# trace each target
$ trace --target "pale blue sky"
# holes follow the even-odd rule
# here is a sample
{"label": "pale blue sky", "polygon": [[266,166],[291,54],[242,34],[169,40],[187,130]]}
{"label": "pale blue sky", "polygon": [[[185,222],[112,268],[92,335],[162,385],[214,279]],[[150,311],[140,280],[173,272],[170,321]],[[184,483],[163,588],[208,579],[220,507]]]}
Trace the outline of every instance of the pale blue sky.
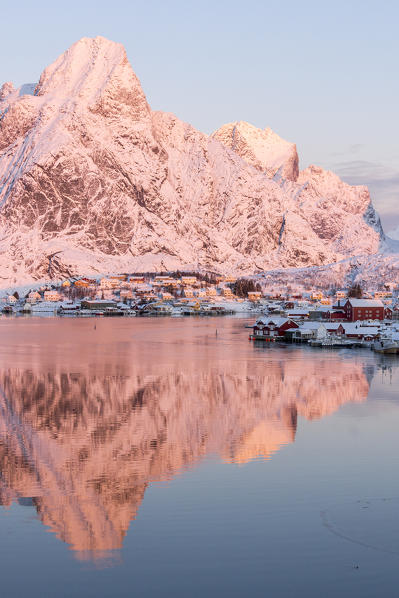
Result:
{"label": "pale blue sky", "polygon": [[297,143],[302,167],[315,163],[334,170],[350,182],[369,184],[374,202],[382,217],[386,231],[399,224],[399,121],[397,117],[399,86],[397,63],[399,52],[399,3],[392,1],[291,1],[180,1],[68,0],[61,2],[43,0],[31,1],[1,2],[0,82],[11,80],[16,84],[37,81],[43,68],[80,37],[101,35],[124,44],[133,67],[140,80],[152,108],[170,111],[208,133],[227,122],[245,120],[259,127],[269,126],[283,137]]}

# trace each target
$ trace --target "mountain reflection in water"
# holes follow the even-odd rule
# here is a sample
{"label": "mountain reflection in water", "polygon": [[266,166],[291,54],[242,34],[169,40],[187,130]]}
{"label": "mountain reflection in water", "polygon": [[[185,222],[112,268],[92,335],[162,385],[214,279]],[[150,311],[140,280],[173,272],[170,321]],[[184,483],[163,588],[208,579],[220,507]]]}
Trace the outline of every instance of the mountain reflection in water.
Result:
{"label": "mountain reflection in water", "polygon": [[[130,522],[135,519],[149,482],[169,479],[209,454],[218,454],[225,462],[242,464],[256,458],[267,459],[284,445],[295,442],[298,415],[312,420],[330,414],[349,401],[365,401],[370,385],[362,361],[294,348],[257,353],[236,323],[224,325],[217,341],[200,334],[188,348],[171,342],[166,352],[149,362],[150,351],[123,330],[117,340],[108,339],[106,355],[93,355],[90,348],[94,333],[82,333],[73,349],[61,329],[52,351],[50,337],[36,344],[27,336],[27,346],[22,350],[16,333],[12,358],[1,356],[0,383],[0,503],[6,507],[17,501],[34,506],[41,521],[74,551],[79,558],[95,559],[121,547]],[[190,357],[193,346],[201,342],[207,358],[195,360]],[[144,322],[162,341],[162,331],[152,323]],[[238,329],[244,340],[234,340]],[[230,359],[242,346],[242,354]],[[211,342],[220,347],[212,350]],[[99,328],[111,325],[101,322]]]}

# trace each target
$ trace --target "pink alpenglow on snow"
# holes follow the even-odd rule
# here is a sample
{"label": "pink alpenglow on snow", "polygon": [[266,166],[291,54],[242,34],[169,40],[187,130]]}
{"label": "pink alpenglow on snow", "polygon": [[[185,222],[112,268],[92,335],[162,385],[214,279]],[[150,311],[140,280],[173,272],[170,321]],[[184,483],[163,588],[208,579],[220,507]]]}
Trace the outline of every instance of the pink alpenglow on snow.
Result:
{"label": "pink alpenglow on snow", "polygon": [[286,141],[281,138],[269,128],[261,130],[246,122],[238,122],[224,125],[213,134],[213,137],[237,153],[247,162],[271,177],[275,176],[279,171],[280,176],[293,181],[297,180],[299,172],[298,165],[298,156],[295,144]]}
{"label": "pink alpenglow on snow", "polygon": [[42,72],[39,83],[16,89],[6,82],[0,90],[0,278],[7,285],[49,278],[110,272],[194,268],[210,269],[223,273],[250,274],[272,269],[319,266],[377,253],[385,242],[378,216],[373,208],[367,188],[349,186],[333,174],[313,166],[299,173],[296,145],[283,140],[269,129],[260,130],[245,122],[226,124],[211,136],[205,135],[171,114],[151,111],[139,82],[128,61],[123,46],[100,37],[81,39]]}

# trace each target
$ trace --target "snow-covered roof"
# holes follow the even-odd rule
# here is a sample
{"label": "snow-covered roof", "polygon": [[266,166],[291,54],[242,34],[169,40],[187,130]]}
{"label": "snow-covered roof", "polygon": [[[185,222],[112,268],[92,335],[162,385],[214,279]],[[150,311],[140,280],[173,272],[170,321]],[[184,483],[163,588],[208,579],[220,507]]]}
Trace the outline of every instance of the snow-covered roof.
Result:
{"label": "snow-covered roof", "polygon": [[315,330],[319,329],[321,326],[325,327],[325,326],[323,322],[307,321],[300,324],[300,329]]}
{"label": "snow-covered roof", "polygon": [[371,326],[362,326],[358,323],[355,322],[351,323],[343,323],[342,325],[346,334],[357,334],[366,336],[367,335],[374,335],[378,334],[379,330],[377,327]]}
{"label": "snow-covered roof", "polygon": [[350,303],[352,307],[357,307],[355,308],[364,307],[370,307],[370,308],[374,307],[383,308],[384,306],[381,300],[375,299],[363,299],[349,298],[348,300]]}
{"label": "snow-covered roof", "polygon": [[80,303],[67,300],[66,301],[62,301],[60,305],[63,307],[73,308],[74,307],[80,307]]}
{"label": "snow-covered roof", "polygon": [[93,304],[107,304],[114,301],[111,300],[101,299],[93,299],[95,300],[85,298],[85,299],[82,300],[86,303]]}
{"label": "snow-covered roof", "polygon": [[282,326],[285,322],[289,321],[289,318],[279,317],[261,317],[256,321],[256,325],[264,325],[266,326],[272,323],[278,327]]}

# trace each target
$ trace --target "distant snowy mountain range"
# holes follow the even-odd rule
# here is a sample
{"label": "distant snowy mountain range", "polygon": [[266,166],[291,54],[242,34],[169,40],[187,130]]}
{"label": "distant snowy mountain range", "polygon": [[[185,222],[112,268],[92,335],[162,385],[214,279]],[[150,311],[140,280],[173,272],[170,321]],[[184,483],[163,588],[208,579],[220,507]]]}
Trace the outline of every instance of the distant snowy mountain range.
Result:
{"label": "distant snowy mountain range", "polygon": [[346,185],[334,174],[312,165],[299,173],[296,145],[283,140],[270,129],[260,130],[243,121],[225,125],[208,137],[172,114],[152,111],[121,45],[98,37],[81,39],[44,70],[38,83],[16,89],[8,82],[0,88],[0,280],[2,286],[50,278],[111,272],[189,269],[205,269],[222,273],[251,274],[284,269],[290,277],[316,267],[342,278],[356,270],[358,277],[374,277],[376,265],[386,278],[397,277],[399,261],[395,243],[386,238],[366,187]]}

